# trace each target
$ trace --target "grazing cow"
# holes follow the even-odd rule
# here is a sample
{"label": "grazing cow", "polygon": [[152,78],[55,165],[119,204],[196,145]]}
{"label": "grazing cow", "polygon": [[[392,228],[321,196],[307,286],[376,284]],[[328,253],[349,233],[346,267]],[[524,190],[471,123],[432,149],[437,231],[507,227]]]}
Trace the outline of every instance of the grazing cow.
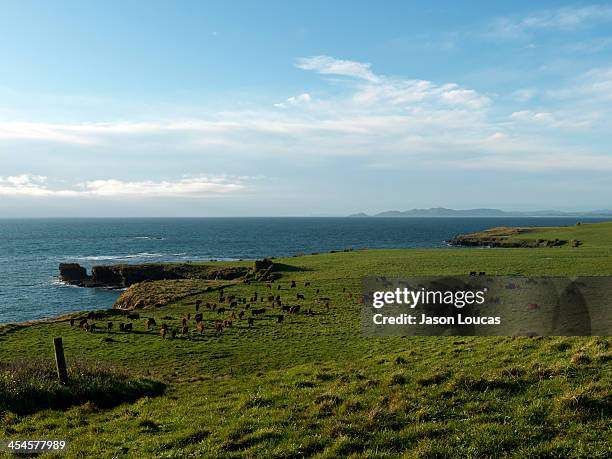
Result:
{"label": "grazing cow", "polygon": [[239,319],[243,319],[242,318],[244,315],[245,311],[240,311],[238,314]]}
{"label": "grazing cow", "polygon": [[319,294],[320,290],[320,289],[317,288],[316,290],[316,294]]}
{"label": "grazing cow", "polygon": [[309,282],[305,282],[305,287],[307,287],[311,285],[311,283]]}
{"label": "grazing cow", "polygon": [[235,310],[234,312],[233,310],[230,316],[230,319],[235,320],[237,318]]}
{"label": "grazing cow", "polygon": [[325,305],[327,310],[331,309],[330,308],[330,303],[328,302],[327,301]]}
{"label": "grazing cow", "polygon": [[133,324],[131,323],[129,323],[124,325],[124,331],[128,332],[133,330]]}
{"label": "grazing cow", "polygon": [[113,322],[108,322],[107,327],[107,331],[111,331],[113,327]]}
{"label": "grazing cow", "polygon": [[238,302],[236,301],[232,301],[229,306],[230,308],[234,308],[238,306]]}
{"label": "grazing cow", "polygon": [[165,340],[168,331],[168,327],[165,323],[161,325],[159,333],[163,340],[164,338]]}
{"label": "grazing cow", "polygon": [[303,294],[297,293],[296,296],[298,300],[305,300],[305,298]]}
{"label": "grazing cow", "polygon": [[225,319],[227,320],[224,320],[223,325],[226,328],[231,328],[232,326],[232,322],[233,321]]}
{"label": "grazing cow", "polygon": [[198,323],[203,321],[203,314],[201,313],[199,313],[195,315],[194,318],[197,324]]}
{"label": "grazing cow", "polygon": [[182,327],[184,327],[188,325],[188,323],[187,318],[183,317],[182,320]]}
{"label": "grazing cow", "polygon": [[254,320],[253,318],[249,318],[248,321],[248,326],[250,327],[254,325]]}
{"label": "grazing cow", "polygon": [[76,319],[72,318],[70,320],[70,326],[73,327],[75,322],[75,320]]}
{"label": "grazing cow", "polygon": [[291,282],[291,288],[296,288],[296,283],[293,279]]}
{"label": "grazing cow", "polygon": [[206,308],[210,310],[212,307],[211,303],[207,302],[206,304]]}
{"label": "grazing cow", "polygon": [[121,331],[125,331],[125,325],[124,323],[120,323],[119,326],[119,330]]}
{"label": "grazing cow", "polygon": [[250,305],[251,307],[250,303],[248,303],[245,305],[245,309],[250,309]]}
{"label": "grazing cow", "polygon": [[91,326],[90,326],[88,331],[91,332],[95,332],[96,328],[96,324],[94,323],[95,324],[91,324]]}
{"label": "grazing cow", "polygon": [[251,312],[252,315],[257,315],[264,314],[266,310],[265,308],[262,308],[258,309],[252,309]]}
{"label": "grazing cow", "polygon": [[268,302],[273,302],[275,300],[275,296],[273,295],[269,295],[267,298]]}
{"label": "grazing cow", "polygon": [[218,300],[219,303],[224,303],[226,298],[224,296],[220,296]]}
{"label": "grazing cow", "polygon": [[271,284],[266,284],[266,286],[269,290],[270,289],[272,288]]}
{"label": "grazing cow", "polygon": [[172,329],[171,333],[171,337],[174,339],[175,339],[177,334],[177,330],[176,329]]}
{"label": "grazing cow", "polygon": [[129,313],[131,314],[127,314],[127,318],[131,320],[138,320],[140,319],[140,315],[137,313]]}
{"label": "grazing cow", "polygon": [[148,318],[146,322],[146,325],[148,331],[151,327],[153,327],[158,326],[154,318]]}
{"label": "grazing cow", "polygon": [[482,276],[486,275],[486,273],[482,271],[478,273],[480,274],[478,275]]}
{"label": "grazing cow", "polygon": [[477,272],[475,271],[470,271],[469,275],[472,276],[476,276]]}
{"label": "grazing cow", "polygon": [[223,329],[223,325],[220,321],[216,321],[214,325],[215,331],[217,332],[221,332]]}
{"label": "grazing cow", "polygon": [[81,319],[79,323],[79,327],[82,328],[83,328],[85,324],[88,324],[88,320],[86,319]]}
{"label": "grazing cow", "polygon": [[296,306],[292,306],[289,311],[291,314],[295,314],[299,312],[301,308],[301,306],[299,305],[294,305]]}
{"label": "grazing cow", "polygon": [[227,308],[219,308],[217,311],[218,314],[222,314],[225,313],[226,309]]}
{"label": "grazing cow", "polygon": [[284,316],[282,315],[278,315],[277,318],[277,323],[279,323],[283,322],[284,318]]}
{"label": "grazing cow", "polygon": [[287,305],[283,305],[282,308],[283,311],[288,312],[291,310],[291,306]]}
{"label": "grazing cow", "polygon": [[277,287],[277,290],[281,290],[281,286],[280,283]]}
{"label": "grazing cow", "polygon": [[197,323],[196,330],[201,334],[203,333],[204,329],[204,323],[201,321]]}
{"label": "grazing cow", "polygon": [[188,335],[188,331],[189,332],[188,326],[183,326],[181,331],[182,335]]}
{"label": "grazing cow", "polygon": [[196,300],[195,304],[195,308],[196,312],[198,312],[200,308],[202,302],[199,298],[198,300]]}
{"label": "grazing cow", "polygon": [[85,323],[82,327],[83,330],[87,332],[91,331],[90,330],[90,326],[91,327],[89,323]]}

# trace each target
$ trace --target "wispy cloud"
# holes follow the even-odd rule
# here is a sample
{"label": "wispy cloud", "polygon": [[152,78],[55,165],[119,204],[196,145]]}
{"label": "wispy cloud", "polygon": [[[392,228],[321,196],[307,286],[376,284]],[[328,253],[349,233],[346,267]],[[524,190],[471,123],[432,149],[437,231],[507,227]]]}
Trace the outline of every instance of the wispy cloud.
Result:
{"label": "wispy cloud", "polygon": [[329,56],[320,55],[314,56],[298,58],[296,64],[299,69],[316,71],[321,74],[339,75],[361,79],[372,82],[378,82],[378,77],[371,70],[371,64],[358,62],[354,61],[337,59]]}
{"label": "wispy cloud", "polygon": [[[40,123],[0,122],[0,147],[7,151],[18,141],[77,145],[82,152],[145,151],[151,147],[155,152],[180,150],[182,154],[215,159],[221,155],[243,164],[255,157],[261,164],[272,158],[283,161],[286,167],[325,157],[357,157],[366,164],[383,160],[398,167],[409,163],[413,166],[455,167],[456,158],[468,158],[463,167],[523,167],[530,162],[541,165],[553,154],[559,159],[548,164],[551,169],[577,164],[593,168],[596,162],[579,158],[608,158],[609,151],[588,150],[588,138],[582,151],[564,143],[560,137],[573,129],[587,130],[612,117],[605,101],[612,93],[612,70],[593,70],[555,93],[538,94],[538,102],[553,101],[552,107],[541,106],[535,109],[527,104],[536,92],[530,89],[508,94],[518,106],[509,111],[497,105],[499,98],[453,82],[398,77],[376,73],[370,64],[324,56],[300,58],[296,66],[320,74],[342,77],[333,83],[342,90],[332,95],[320,91],[316,98],[306,91],[287,97],[282,103],[253,109],[210,112],[198,118],[157,120],[140,122]],[[202,177],[172,181],[128,182],[113,180],[90,181],[68,189],[57,189],[34,177],[19,185],[4,178],[0,185],[0,194],[105,196],[120,195],[143,196],[158,195],[197,196],[238,190],[245,184],[225,179],[220,181]],[[593,106],[576,110],[571,108],[592,99]],[[572,144],[581,144],[578,137]]]}
{"label": "wispy cloud", "polygon": [[0,196],[55,197],[91,197],[116,198],[186,197],[203,198],[218,194],[232,193],[244,190],[245,186],[242,180],[232,181],[225,177],[209,177],[203,176],[185,177],[175,181],[125,181],[114,179],[95,180],[77,184],[70,188],[54,188],[49,185],[47,177],[29,174],[24,174],[15,176],[0,177]]}
{"label": "wispy cloud", "polygon": [[521,16],[513,16],[498,18],[492,25],[490,31],[491,35],[502,38],[528,38],[532,34],[539,31],[547,31],[556,30],[567,31],[586,26],[590,24],[608,22],[612,21],[612,5],[592,5],[577,7],[564,7],[556,9],[544,10]]}

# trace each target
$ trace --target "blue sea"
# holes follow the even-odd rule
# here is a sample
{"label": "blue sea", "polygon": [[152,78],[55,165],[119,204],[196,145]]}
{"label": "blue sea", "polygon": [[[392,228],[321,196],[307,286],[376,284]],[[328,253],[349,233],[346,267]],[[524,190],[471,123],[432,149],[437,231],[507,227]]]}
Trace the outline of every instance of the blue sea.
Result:
{"label": "blue sea", "polygon": [[51,317],[77,310],[111,307],[119,292],[100,289],[87,289],[62,285],[58,279],[58,265],[62,262],[76,262],[90,269],[93,265],[166,261],[203,261],[213,259],[253,259],[269,256],[277,257],[350,248],[425,248],[446,247],[446,241],[457,234],[477,231],[496,226],[542,226],[575,224],[577,218],[203,218],[191,219],[0,219],[0,324]]}

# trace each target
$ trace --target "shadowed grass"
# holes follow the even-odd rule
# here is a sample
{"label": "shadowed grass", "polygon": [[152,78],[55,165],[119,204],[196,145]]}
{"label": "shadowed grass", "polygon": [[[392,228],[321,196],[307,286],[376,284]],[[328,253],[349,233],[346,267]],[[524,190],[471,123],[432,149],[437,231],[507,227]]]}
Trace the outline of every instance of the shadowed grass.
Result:
{"label": "shadowed grass", "polygon": [[127,372],[105,364],[82,361],[72,362],[68,369],[69,384],[64,386],[59,383],[53,361],[36,359],[16,361],[9,364],[0,364],[0,412],[9,411],[23,415],[50,408],[55,409],[63,409],[88,402],[99,408],[109,408],[125,402],[132,402],[143,396],[160,396],[165,390],[165,384],[148,379],[131,377]]}

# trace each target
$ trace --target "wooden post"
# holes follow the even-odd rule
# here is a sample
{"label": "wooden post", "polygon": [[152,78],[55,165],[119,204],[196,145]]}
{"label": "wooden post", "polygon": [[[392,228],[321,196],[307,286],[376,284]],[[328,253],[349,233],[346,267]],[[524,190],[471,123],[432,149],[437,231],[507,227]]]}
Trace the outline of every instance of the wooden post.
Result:
{"label": "wooden post", "polygon": [[59,380],[62,385],[68,385],[68,379],[66,363],[64,353],[63,345],[61,337],[55,337],[54,340],[55,358],[58,376]]}

